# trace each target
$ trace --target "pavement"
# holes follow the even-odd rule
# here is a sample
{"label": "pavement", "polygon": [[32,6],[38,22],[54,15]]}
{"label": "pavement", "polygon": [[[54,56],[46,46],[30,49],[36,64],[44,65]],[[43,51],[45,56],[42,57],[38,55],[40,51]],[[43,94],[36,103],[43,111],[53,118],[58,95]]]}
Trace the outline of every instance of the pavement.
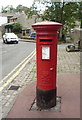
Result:
{"label": "pavement", "polygon": [[61,97],[60,110],[61,111],[47,110],[42,110],[40,111],[36,109],[36,107],[35,105],[35,109],[31,109],[33,105],[33,101],[35,100],[36,94],[36,57],[34,56],[30,61],[24,68],[20,73],[6,89],[2,91],[2,95],[0,99],[0,103],[2,100],[2,118],[80,118],[80,52],[66,52],[65,47],[67,46],[64,44],[60,44],[62,45],[58,45],[57,65],[57,96]]}

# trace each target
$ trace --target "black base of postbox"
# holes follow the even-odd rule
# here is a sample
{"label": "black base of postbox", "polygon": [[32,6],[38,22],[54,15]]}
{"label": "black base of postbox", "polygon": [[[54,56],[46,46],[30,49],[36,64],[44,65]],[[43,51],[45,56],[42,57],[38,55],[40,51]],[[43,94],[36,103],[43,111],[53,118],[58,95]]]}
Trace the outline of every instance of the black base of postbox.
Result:
{"label": "black base of postbox", "polygon": [[48,109],[53,107],[56,106],[56,89],[45,91],[47,90],[43,90],[36,88],[36,104],[39,108],[44,109]]}

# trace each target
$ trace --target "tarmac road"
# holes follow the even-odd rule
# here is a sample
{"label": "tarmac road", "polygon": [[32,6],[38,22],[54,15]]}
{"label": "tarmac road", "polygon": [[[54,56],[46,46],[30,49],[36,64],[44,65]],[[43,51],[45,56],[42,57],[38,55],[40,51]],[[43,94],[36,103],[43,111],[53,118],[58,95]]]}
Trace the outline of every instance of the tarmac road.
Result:
{"label": "tarmac road", "polygon": [[2,78],[3,78],[14,69],[17,65],[31,53],[35,48],[35,43],[29,42],[22,42],[22,41],[17,44],[3,44],[2,39],[0,39],[0,56],[2,53]]}

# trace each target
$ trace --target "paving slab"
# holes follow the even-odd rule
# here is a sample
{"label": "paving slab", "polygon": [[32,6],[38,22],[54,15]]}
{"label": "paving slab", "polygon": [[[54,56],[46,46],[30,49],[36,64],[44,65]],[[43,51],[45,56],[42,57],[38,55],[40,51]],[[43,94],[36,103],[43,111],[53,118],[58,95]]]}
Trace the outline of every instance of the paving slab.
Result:
{"label": "paving slab", "polygon": [[7,118],[80,118],[80,75],[78,74],[58,74],[57,78],[58,84],[57,88],[58,92],[57,92],[58,94],[56,95],[61,96],[61,112],[47,111],[29,111],[30,108],[32,104],[34,99],[36,96],[36,82],[34,82],[29,85],[20,93],[15,102],[14,105],[10,111],[7,116]]}

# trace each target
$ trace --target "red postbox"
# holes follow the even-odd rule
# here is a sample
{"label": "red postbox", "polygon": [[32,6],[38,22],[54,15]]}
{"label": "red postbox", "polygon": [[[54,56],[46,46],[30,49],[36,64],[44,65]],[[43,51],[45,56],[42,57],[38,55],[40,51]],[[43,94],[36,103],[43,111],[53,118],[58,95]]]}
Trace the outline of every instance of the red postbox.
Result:
{"label": "red postbox", "polygon": [[43,109],[45,109],[53,107],[56,105],[56,71],[57,67],[56,69],[57,63],[57,39],[58,35],[57,31],[59,30],[62,25],[62,24],[56,22],[46,21],[42,21],[44,22],[39,22],[32,25],[32,26],[36,32],[36,57],[37,73],[37,78],[36,95],[36,102],[37,106]]}

